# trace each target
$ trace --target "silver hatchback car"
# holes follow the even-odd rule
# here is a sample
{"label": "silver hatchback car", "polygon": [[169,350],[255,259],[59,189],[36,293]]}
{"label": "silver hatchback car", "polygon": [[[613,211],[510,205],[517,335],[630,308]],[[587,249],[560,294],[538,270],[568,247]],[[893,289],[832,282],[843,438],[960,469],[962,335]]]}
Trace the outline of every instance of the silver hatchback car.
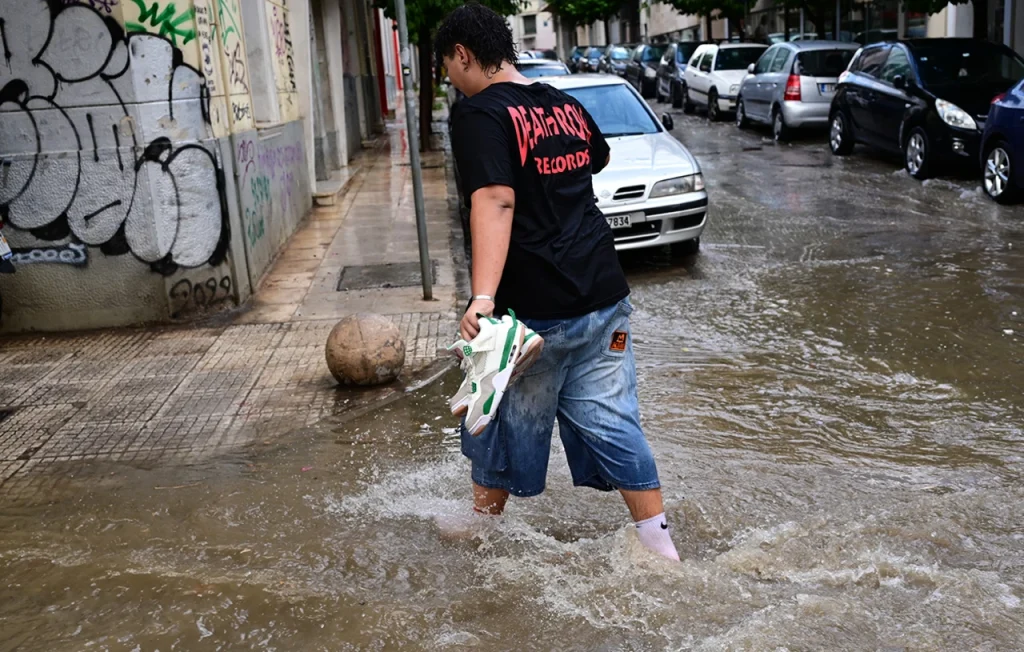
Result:
{"label": "silver hatchback car", "polygon": [[797,41],[774,44],[748,70],[748,74],[741,82],[737,100],[736,125],[744,129],[751,121],[772,125],[775,140],[784,141],[790,137],[793,129],[808,127],[827,127],[830,107],[839,75],[846,69],[860,45],[833,41]]}

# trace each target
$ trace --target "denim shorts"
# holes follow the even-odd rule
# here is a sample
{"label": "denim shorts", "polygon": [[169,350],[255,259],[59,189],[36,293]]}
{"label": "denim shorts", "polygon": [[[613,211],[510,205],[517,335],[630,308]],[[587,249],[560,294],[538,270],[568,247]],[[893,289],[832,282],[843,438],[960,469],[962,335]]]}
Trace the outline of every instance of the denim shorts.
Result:
{"label": "denim shorts", "polygon": [[655,462],[639,422],[635,365],[629,326],[630,303],[625,299],[616,304],[579,317],[557,320],[522,320],[544,338],[544,348],[539,359],[509,388],[500,405],[497,418],[476,438],[462,428],[461,445],[463,454],[472,461],[472,480],[480,486],[506,490],[515,496],[534,496],[544,491],[554,425],[556,419],[574,484],[609,491],[614,489],[643,490],[660,488]]}

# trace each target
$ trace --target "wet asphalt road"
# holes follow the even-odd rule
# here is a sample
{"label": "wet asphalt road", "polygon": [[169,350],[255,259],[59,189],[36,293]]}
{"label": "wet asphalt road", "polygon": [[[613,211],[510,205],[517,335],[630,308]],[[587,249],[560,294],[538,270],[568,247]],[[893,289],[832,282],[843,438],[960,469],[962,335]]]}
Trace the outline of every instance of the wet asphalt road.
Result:
{"label": "wet asphalt road", "polygon": [[468,514],[468,469],[444,401],[459,382],[458,375],[373,415],[282,434],[269,445],[187,469],[116,470],[116,481],[84,481],[46,506],[0,508],[0,650],[162,649],[414,650],[1024,650],[1024,230],[1024,209],[997,207],[981,194],[977,180],[935,180],[922,185],[898,170],[898,162],[868,154],[834,160],[819,135],[776,146],[767,134],[676,114],[676,134],[700,160],[710,189],[711,215],[700,255],[679,261],[658,250],[624,256],[635,304],[633,327],[643,424],[655,453],[682,563],[669,565],[641,550],[618,497],[572,487],[556,437],[546,494],[512,503],[501,521],[470,521],[467,537],[451,536]]}

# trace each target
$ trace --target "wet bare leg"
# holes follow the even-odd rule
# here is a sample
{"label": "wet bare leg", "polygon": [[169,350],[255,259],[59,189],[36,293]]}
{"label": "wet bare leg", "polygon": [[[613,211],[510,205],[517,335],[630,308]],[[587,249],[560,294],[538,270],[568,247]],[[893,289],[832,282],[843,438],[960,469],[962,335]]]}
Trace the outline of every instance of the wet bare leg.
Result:
{"label": "wet bare leg", "polygon": [[638,491],[619,489],[622,495],[634,521],[642,521],[648,519],[664,512],[664,509],[661,490],[657,489]]}
{"label": "wet bare leg", "polygon": [[474,509],[480,513],[490,515],[500,515],[503,511],[509,495],[507,491],[500,489],[496,489],[486,488],[473,483],[473,487]]}

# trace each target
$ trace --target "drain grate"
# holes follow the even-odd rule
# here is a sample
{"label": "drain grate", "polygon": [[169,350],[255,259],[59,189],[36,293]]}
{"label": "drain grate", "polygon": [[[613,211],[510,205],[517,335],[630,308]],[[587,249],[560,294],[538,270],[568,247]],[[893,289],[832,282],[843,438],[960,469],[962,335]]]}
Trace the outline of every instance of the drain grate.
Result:
{"label": "drain grate", "polygon": [[[410,262],[360,266],[349,266],[342,269],[337,288],[338,291],[380,289],[417,286],[421,284],[421,271],[419,262]],[[436,284],[437,268],[437,260],[430,260],[432,283]]]}

